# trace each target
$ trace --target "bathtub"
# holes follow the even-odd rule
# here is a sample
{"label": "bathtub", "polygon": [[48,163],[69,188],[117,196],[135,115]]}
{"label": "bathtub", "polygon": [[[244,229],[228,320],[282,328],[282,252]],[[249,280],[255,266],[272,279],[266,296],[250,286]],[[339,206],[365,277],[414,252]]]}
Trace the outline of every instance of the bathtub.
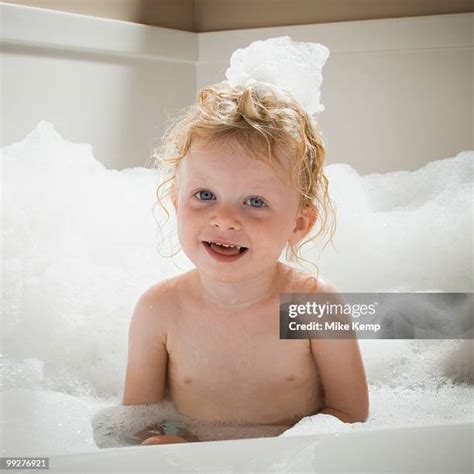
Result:
{"label": "bathtub", "polygon": [[[137,227],[130,234],[110,232],[124,221],[142,220],[155,186],[151,170],[137,169],[120,172],[104,170],[83,146],[63,141],[50,124],[41,123],[23,142],[4,149],[4,174],[12,180],[5,184],[6,219],[15,231],[4,235],[4,302],[1,406],[2,410],[2,456],[50,456],[50,470],[57,472],[89,472],[107,470],[114,472],[158,471],[165,472],[266,472],[370,472],[471,472],[474,405],[473,340],[361,340],[360,344],[369,382],[370,414],[366,423],[345,424],[328,414],[305,418],[279,437],[207,442],[163,446],[129,447],[99,449],[94,440],[92,419],[103,408],[120,406],[120,395],[125,368],[128,323],[134,302],[157,268],[165,269],[165,260],[157,259],[154,240],[147,237],[149,226]],[[120,212],[114,217],[103,211],[131,193],[139,197],[138,204],[119,206]],[[452,168],[472,161],[473,152],[434,165]],[[103,238],[82,246],[92,221]],[[132,277],[137,257],[143,258],[150,268],[139,277]],[[22,167],[32,168],[31,155],[42,164],[31,181]],[[457,268],[458,280],[451,282],[460,288],[469,265]],[[123,248],[140,248],[139,254],[121,261]],[[40,195],[45,177],[51,175],[57,182]],[[86,189],[95,206],[90,206],[79,189]],[[35,196],[35,214],[26,215],[33,203],[30,193]],[[428,251],[423,270],[433,263]],[[68,192],[60,202],[56,200],[57,192]],[[55,236],[43,231],[54,227],[58,230]],[[332,173],[335,184],[344,176]],[[73,220],[68,220],[69,209],[75,209]],[[455,192],[455,203],[464,194]],[[450,231],[453,236],[459,233],[454,226]],[[168,262],[168,271],[178,273]],[[452,217],[459,223],[460,212]],[[110,202],[100,202],[103,194]],[[125,286],[117,284],[129,277]],[[104,195],[104,186],[112,186]],[[379,265],[377,259],[367,265]]]}
{"label": "bathtub", "polygon": [[[8,150],[8,160],[19,158],[21,165],[13,175],[10,165],[3,167],[5,205],[3,323],[2,438],[2,456],[50,456],[50,470],[57,472],[113,471],[210,472],[390,472],[472,472],[473,403],[472,346],[441,341],[426,342],[400,341],[362,343],[362,350],[371,386],[371,422],[352,427],[339,423],[300,426],[290,436],[158,446],[99,449],[94,443],[90,419],[101,406],[118,403],[124,372],[128,321],[136,299],[152,280],[173,276],[177,269],[155,256],[155,244],[143,214],[122,198],[133,194],[143,210],[153,201],[155,177],[142,167],[148,152],[147,144],[154,131],[143,126],[154,122],[156,113],[166,115],[156,104],[124,86],[123,61],[149,60],[149,64],[133,63],[136,85],[152,97],[151,83],[158,72],[163,89],[175,84],[177,76],[189,78],[189,84],[180,83],[174,94],[158,96],[168,110],[192,103],[196,86],[216,77],[223,64],[213,56],[212,35],[198,38],[208,49],[199,52],[197,39],[190,34],[68,14],[2,4],[2,45],[8,56],[7,86],[19,85],[4,106],[11,118],[5,126],[4,145],[22,141]],[[439,168],[449,176],[474,155],[434,154],[424,146],[414,152],[413,173],[400,172],[393,176],[371,175],[363,182],[372,190],[376,180],[397,179],[411,199],[397,199],[388,194],[377,201],[377,209],[368,209],[359,174],[346,165],[336,165],[329,170],[342,206],[358,207],[357,218],[370,216],[371,223],[385,229],[382,238],[397,240],[397,230],[429,222],[434,225],[418,233],[412,242],[403,241],[404,231],[395,247],[400,253],[414,245],[419,249],[411,254],[412,265],[387,276],[373,259],[366,264],[379,270],[367,275],[366,286],[377,286],[383,274],[385,289],[473,292],[466,240],[470,237],[459,213],[441,224],[436,219],[440,204],[435,197],[465,186],[448,205],[463,209],[469,183],[460,178],[449,183],[429,179]],[[359,266],[351,256],[365,257],[349,238],[340,240],[341,254],[350,256],[342,270],[333,254],[323,258],[321,266],[335,272],[328,278],[347,291],[368,291],[363,287],[350,287],[359,277]],[[403,37],[404,49],[411,54],[412,41],[429,56],[431,48],[469,52],[462,40],[435,35]],[[465,32],[472,15],[445,15],[431,21],[424,31],[436,31],[443,20]],[[460,126],[449,135],[460,144],[457,151],[472,148]],[[397,28],[415,33],[424,20],[408,19]],[[342,227],[358,229],[350,211],[340,223]],[[381,255],[380,239],[370,247],[367,257]],[[137,231],[132,237],[123,225],[124,215]],[[450,238],[457,244],[449,252],[439,252]],[[69,79],[82,94],[72,94],[64,85]],[[399,264],[399,254],[387,256],[387,265]],[[409,195],[418,183],[425,196]],[[444,278],[437,278],[435,261],[436,254]],[[376,162],[380,150],[373,146],[368,152]],[[120,203],[119,210],[107,219],[105,212]],[[320,30],[334,40],[338,30]],[[391,39],[387,34],[387,55],[393,54]],[[442,233],[437,241],[428,242],[427,235]],[[143,114],[137,120],[136,102],[143,106]],[[421,170],[429,155],[433,161],[426,171]],[[115,179],[109,195],[101,190]],[[100,100],[85,102],[99,90]],[[105,282],[114,282],[119,291],[104,286]],[[125,103],[119,102],[124,92],[131,92]],[[462,91],[464,82],[456,79],[457,91]],[[147,267],[136,266],[137,260],[147,260]],[[410,288],[400,286],[407,274]],[[120,173],[103,166],[126,168]],[[113,238],[109,228],[122,229]],[[284,29],[272,29],[272,34],[287,33]],[[94,116],[104,127],[99,127],[89,117]],[[229,32],[229,42],[235,41],[235,32]],[[189,262],[177,259],[183,270]],[[423,373],[433,370],[433,379]],[[21,81],[34,77],[30,85]],[[104,302],[104,290],[111,296]],[[48,178],[49,187],[40,186]]]}
{"label": "bathtub", "polygon": [[387,429],[354,433],[339,433],[317,435],[210,442],[194,444],[109,449],[99,453],[87,453],[50,457],[50,470],[54,472],[91,472],[95,471],[132,472],[276,472],[465,472],[473,472],[473,424],[455,424],[451,425],[398,429]]}

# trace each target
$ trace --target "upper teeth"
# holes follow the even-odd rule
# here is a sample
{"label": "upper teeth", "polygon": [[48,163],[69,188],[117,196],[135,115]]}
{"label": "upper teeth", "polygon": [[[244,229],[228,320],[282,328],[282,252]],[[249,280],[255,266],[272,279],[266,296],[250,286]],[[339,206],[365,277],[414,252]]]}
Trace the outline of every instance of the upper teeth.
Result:
{"label": "upper teeth", "polygon": [[215,242],[209,241],[208,242],[209,244],[213,243],[217,245],[227,247],[234,248],[234,247],[240,250],[241,247],[237,245],[223,244]]}

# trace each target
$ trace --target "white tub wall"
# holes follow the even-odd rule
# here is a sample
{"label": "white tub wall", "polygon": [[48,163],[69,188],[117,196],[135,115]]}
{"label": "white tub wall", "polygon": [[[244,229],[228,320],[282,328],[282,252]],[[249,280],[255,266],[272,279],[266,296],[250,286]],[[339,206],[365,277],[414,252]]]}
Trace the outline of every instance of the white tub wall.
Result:
{"label": "white tub wall", "polygon": [[22,139],[42,119],[51,121],[57,128],[59,133],[69,141],[91,143],[95,157],[108,167],[119,169],[145,165],[149,157],[153,139],[161,135],[168,116],[173,116],[179,108],[189,105],[195,98],[195,66],[197,59],[197,41],[193,33],[86,16],[13,5],[1,4],[2,20],[2,110],[2,146]]}
{"label": "white tub wall", "polygon": [[96,157],[108,167],[117,169],[146,165],[153,140],[162,134],[167,118],[194,101],[197,87],[223,79],[230,52],[254,40],[287,34],[296,40],[322,42],[331,49],[331,56],[325,68],[322,98],[327,110],[318,117],[328,148],[328,163],[347,162],[361,173],[415,169],[430,161],[454,155],[461,150],[473,149],[473,53],[472,38],[473,14],[461,14],[231,31],[198,34],[14,5],[2,4],[2,146],[21,139],[42,119],[52,121],[64,137],[73,141],[91,143]]}
{"label": "white tub wall", "polygon": [[139,472],[187,473],[191,472],[214,473],[230,472],[235,473],[261,472],[300,473],[362,473],[413,473],[417,472],[435,473],[472,473],[473,465],[472,449],[473,437],[473,424],[459,424],[359,431],[360,432],[323,433],[301,436],[285,436],[265,438],[163,445],[159,446],[110,448],[98,452],[76,453],[58,456],[50,456],[50,472]]}
{"label": "white tub wall", "polygon": [[420,17],[243,30],[230,32],[200,33],[199,38],[199,61],[197,69],[197,87],[219,80],[225,72],[230,54],[236,49],[254,41],[287,34],[297,41],[321,42],[330,48],[331,54],[324,69],[321,101],[327,109],[317,117],[326,142],[329,163],[347,162],[363,174],[376,171],[414,170],[430,161],[452,156],[460,151],[473,149],[473,47],[472,34],[474,23],[474,14],[452,14]]}

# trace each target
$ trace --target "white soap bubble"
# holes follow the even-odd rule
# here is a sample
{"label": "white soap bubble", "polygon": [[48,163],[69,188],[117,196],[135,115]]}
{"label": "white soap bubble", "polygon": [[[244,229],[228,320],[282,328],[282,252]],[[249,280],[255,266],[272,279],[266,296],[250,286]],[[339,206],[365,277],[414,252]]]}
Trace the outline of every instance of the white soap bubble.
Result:
{"label": "white soap bubble", "polygon": [[303,107],[309,115],[324,111],[325,107],[320,102],[322,79],[322,70],[329,56],[329,49],[320,43],[298,42],[292,41],[289,36],[271,38],[264,41],[255,41],[245,48],[238,49],[231,55],[230,66],[226,71],[226,77],[230,85],[245,87],[255,82],[262,82],[271,84],[290,93]]}
{"label": "white soap bubble", "polygon": [[[40,434],[27,439],[19,454],[38,453],[37,447],[48,443],[41,427],[56,419],[51,412],[62,406],[70,440],[79,432],[84,436],[84,448],[91,449],[91,431],[84,428],[93,407],[120,403],[126,365],[128,324],[137,298],[152,284],[191,268],[191,264],[182,254],[177,260],[181,269],[157,253],[158,230],[151,212],[159,179],[157,171],[141,168],[120,171],[109,170],[93,157],[91,145],[70,143],[59,136],[52,124],[43,121],[22,141],[2,149],[3,224],[2,229],[3,268],[2,302],[3,386],[8,405],[14,407],[15,421],[4,411],[11,434],[22,426],[20,435],[29,429]],[[318,262],[322,276],[333,282],[340,291],[425,291],[472,292],[472,192],[473,152],[461,152],[457,156],[433,162],[418,170],[361,176],[349,165],[337,164],[326,167],[331,195],[338,207],[338,225],[334,248],[328,246]],[[371,426],[389,426],[397,421],[403,423],[472,419],[472,343],[460,341],[360,341],[371,390]],[[42,417],[30,418],[20,409],[22,403],[35,403],[45,408]],[[66,441],[54,434],[55,449],[70,450]],[[174,232],[172,217],[163,233]],[[317,249],[304,255],[312,261],[318,253]],[[76,411],[66,414],[71,399]]]}
{"label": "white soap bubble", "polygon": [[[332,245],[326,248],[318,264],[326,277],[335,283],[340,291],[351,292],[418,291],[473,292],[473,265],[472,256],[473,204],[472,195],[473,185],[474,151],[460,152],[456,157],[430,163],[414,172],[407,171],[361,176],[348,165],[336,164],[325,167],[330,186],[330,194],[337,207],[337,231]],[[302,254],[311,261],[315,250],[308,246]]]}

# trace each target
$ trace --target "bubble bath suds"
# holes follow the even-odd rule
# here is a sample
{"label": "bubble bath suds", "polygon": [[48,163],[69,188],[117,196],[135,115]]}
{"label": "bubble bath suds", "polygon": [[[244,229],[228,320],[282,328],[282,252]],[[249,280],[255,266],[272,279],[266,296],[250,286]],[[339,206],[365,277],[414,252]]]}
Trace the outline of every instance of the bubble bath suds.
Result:
{"label": "bubble bath suds", "polygon": [[[192,268],[182,253],[173,260],[160,257],[157,250],[157,227],[151,213],[159,177],[154,170],[139,168],[116,171],[107,169],[93,157],[90,145],[64,141],[50,123],[43,121],[22,141],[4,148],[2,154],[3,223],[2,388],[3,455],[48,455],[97,450],[91,420],[103,419],[106,412],[110,423],[135,429],[156,415],[156,407],[144,407],[145,413],[135,418],[137,407],[120,407],[126,363],[128,324],[136,300],[149,285]],[[338,211],[338,225],[333,247],[328,246],[317,262],[323,275],[343,291],[425,291],[472,292],[472,233],[473,151],[466,151],[454,157],[432,162],[417,171],[359,176],[352,167],[339,163],[325,168]],[[306,418],[283,435],[473,421],[473,341],[381,341],[360,341],[370,387],[371,409],[368,423],[347,425],[326,414]],[[319,252],[308,248],[303,255],[314,261]],[[163,233],[173,235],[174,221],[172,217]]]}

